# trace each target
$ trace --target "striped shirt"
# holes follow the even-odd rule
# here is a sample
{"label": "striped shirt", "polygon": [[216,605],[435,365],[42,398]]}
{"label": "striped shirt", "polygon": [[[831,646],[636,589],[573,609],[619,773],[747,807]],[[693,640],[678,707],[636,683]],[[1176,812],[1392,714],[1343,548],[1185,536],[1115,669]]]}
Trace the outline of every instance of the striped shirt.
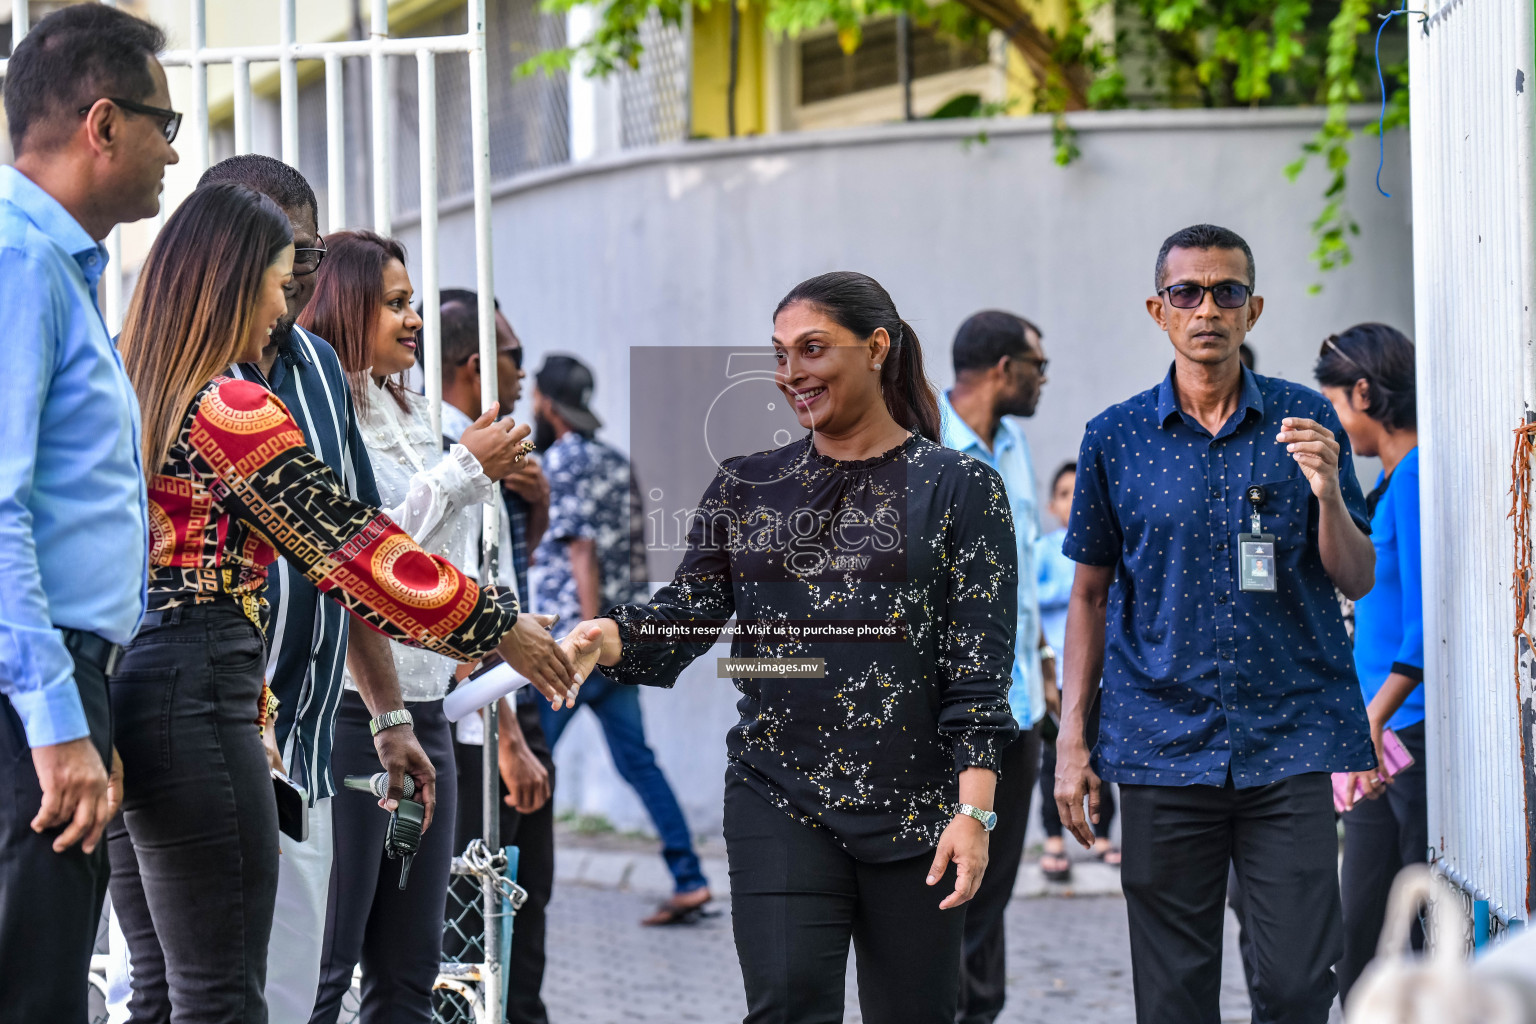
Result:
{"label": "striped shirt", "polygon": [[[336,791],[329,767],[336,716],[343,690],[349,614],[343,606],[323,598],[301,571],[280,560],[268,571],[266,597],[272,609],[266,632],[269,649],[268,684],[281,702],[276,737],[291,776],[316,800],[333,796]],[[351,496],[377,509],[381,502],[355,416],[350,389],[335,352],[327,342],[295,325],[266,378],[255,364],[240,364],[231,374],[263,384],[280,398],[300,427],[308,448],[339,476]]]}

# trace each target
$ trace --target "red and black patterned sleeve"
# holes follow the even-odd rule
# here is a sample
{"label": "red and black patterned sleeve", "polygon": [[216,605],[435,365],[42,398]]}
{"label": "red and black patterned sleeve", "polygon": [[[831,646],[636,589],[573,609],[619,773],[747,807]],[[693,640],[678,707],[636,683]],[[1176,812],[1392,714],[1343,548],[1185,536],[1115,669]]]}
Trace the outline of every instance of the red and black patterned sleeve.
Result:
{"label": "red and black patterned sleeve", "polygon": [[390,639],[432,650],[461,661],[477,659],[494,649],[519,614],[516,594],[498,587],[480,587],[443,558],[429,554],[380,511],[351,497],[329,467],[309,450],[297,424],[276,395],[249,381],[222,379],[204,392],[188,426],[187,446],[216,503],[264,537],[320,590]]}

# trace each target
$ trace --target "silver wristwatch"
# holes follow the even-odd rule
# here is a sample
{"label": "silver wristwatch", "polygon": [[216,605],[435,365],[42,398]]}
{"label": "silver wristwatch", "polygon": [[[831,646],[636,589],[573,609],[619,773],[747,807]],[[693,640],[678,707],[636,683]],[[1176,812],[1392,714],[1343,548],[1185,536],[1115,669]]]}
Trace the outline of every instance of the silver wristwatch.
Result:
{"label": "silver wristwatch", "polygon": [[411,713],[407,710],[402,708],[381,714],[373,718],[370,722],[370,730],[372,735],[376,736],[380,731],[402,725],[413,725],[413,719]]}
{"label": "silver wristwatch", "polygon": [[997,823],[997,815],[995,811],[984,811],[972,805],[965,803],[960,803],[956,809],[956,813],[972,817],[981,823],[987,832],[992,831]]}

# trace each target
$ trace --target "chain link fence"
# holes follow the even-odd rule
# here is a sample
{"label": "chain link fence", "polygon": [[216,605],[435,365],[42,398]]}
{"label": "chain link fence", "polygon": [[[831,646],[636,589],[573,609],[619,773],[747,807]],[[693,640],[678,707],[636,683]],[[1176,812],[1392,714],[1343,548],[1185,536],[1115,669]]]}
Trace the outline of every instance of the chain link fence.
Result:
{"label": "chain link fence", "polygon": [[685,25],[668,25],[654,9],[647,16],[641,27],[640,36],[644,49],[639,69],[622,74],[619,81],[621,114],[621,143],[625,150],[685,140],[689,134],[689,115],[690,39]]}
{"label": "chain link fence", "polygon": [[[536,0],[489,0],[487,11],[489,118],[492,181],[502,181],[524,172],[563,163],[569,159],[569,122],[566,74],[523,73],[520,66],[539,53],[566,45],[564,16],[544,12]],[[472,172],[467,55],[440,56],[436,67],[439,129],[438,148],[438,196],[445,201],[471,192]],[[394,122],[400,125],[395,173],[394,210],[400,217],[417,212],[420,199],[417,123],[417,79],[414,66],[398,66],[394,75],[397,112]],[[460,8],[418,26],[404,35],[425,36],[456,34],[466,31],[464,9]]]}
{"label": "chain link fence", "polygon": [[[505,979],[506,957],[509,949],[513,917],[528,895],[515,881],[515,852],[512,848],[491,857],[480,839],[472,840],[464,855],[454,859],[443,925],[443,960],[433,994],[434,1024],[500,1024],[485,1020],[483,1000],[484,931],[482,881],[489,874],[502,898],[502,975]],[[360,971],[355,971],[353,985],[344,999],[338,1024],[356,1024],[359,1018]]]}
{"label": "chain link fence", "polygon": [[[453,862],[443,928],[443,960],[433,994],[434,1024],[486,1024],[483,1002],[484,939],[482,881],[489,873],[502,897],[502,978],[506,977],[505,958],[510,947],[512,921],[528,895],[515,881],[515,848],[492,857],[478,838]],[[106,966],[109,926],[105,909],[100,921],[88,983],[90,1024],[108,1024]],[[360,1010],[360,970],[354,970],[353,985],[344,998],[338,1024],[357,1024]]]}

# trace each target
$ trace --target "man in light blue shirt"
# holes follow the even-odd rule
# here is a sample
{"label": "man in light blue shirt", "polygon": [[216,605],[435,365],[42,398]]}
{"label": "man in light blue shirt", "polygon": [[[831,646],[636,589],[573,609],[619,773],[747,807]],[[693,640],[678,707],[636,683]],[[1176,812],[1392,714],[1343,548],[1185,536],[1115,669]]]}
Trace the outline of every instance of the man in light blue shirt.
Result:
{"label": "man in light blue shirt", "polygon": [[171,145],[178,123],[156,55],[166,42],[159,28],[103,4],[68,7],[41,20],[10,58],[3,95],[16,166],[0,168],[0,307],[6,318],[6,372],[0,376],[0,757],[8,767],[0,801],[0,1006],[9,1020],[83,1022],[87,1017],[85,977],[108,876],[103,830],[116,806],[105,765],[112,761],[106,678],[143,615],[149,541],[137,402],[97,307],[97,289],[108,259],[100,242],[115,225],[156,214],[164,167],[177,159]]}
{"label": "man in light blue shirt", "polygon": [[1009,700],[1020,730],[1018,737],[1001,755],[995,806],[998,821],[991,838],[989,867],[966,915],[958,1023],[992,1024],[1005,1001],[1004,912],[1015,882],[1023,848],[1031,797],[1040,762],[1039,723],[1056,694],[1053,652],[1043,644],[1037,591],[1036,548],[1039,526],[1034,467],[1024,432],[1013,416],[1033,416],[1046,376],[1040,330],[1024,318],[998,310],[974,314],[959,328],[951,351],[957,383],[940,400],[943,444],[985,462],[1000,474],[1013,512],[1018,561],[1016,649]]}

